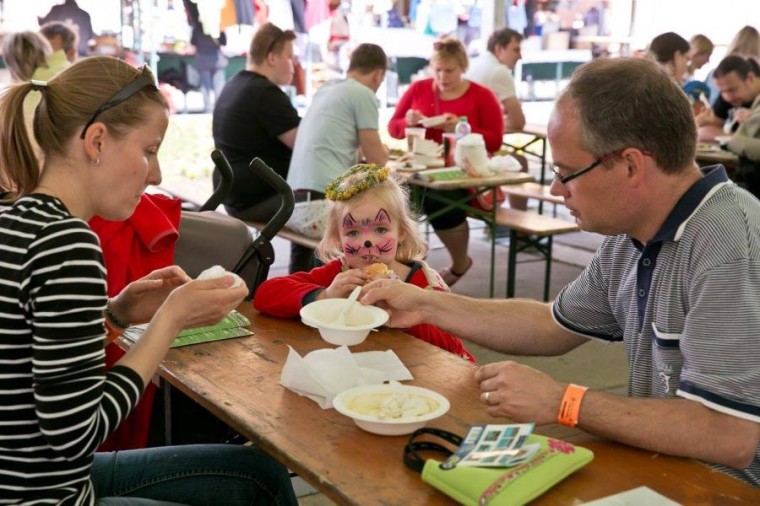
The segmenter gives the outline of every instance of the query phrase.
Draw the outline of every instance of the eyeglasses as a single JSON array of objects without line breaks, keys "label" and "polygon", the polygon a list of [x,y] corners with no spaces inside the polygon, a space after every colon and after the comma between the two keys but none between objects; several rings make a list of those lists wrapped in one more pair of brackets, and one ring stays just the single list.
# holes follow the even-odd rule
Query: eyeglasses
[{"label": "eyeglasses", "polygon": [[116,106],[127,100],[147,86],[155,86],[152,74],[149,69],[148,65],[142,65],[140,74],[135,79],[125,86],[111,97],[96,110],[84,127],[79,138],[84,140],[87,129],[96,121],[98,116],[107,110]]},{"label": "eyeglasses", "polygon": [[[627,148],[616,150],[601,157],[587,166],[563,176],[560,173],[560,168],[555,165],[551,167],[555,180],[564,185],[570,181],[590,171],[599,165],[622,154]],[[652,156],[650,152],[642,150],[642,153],[648,156]]]}]

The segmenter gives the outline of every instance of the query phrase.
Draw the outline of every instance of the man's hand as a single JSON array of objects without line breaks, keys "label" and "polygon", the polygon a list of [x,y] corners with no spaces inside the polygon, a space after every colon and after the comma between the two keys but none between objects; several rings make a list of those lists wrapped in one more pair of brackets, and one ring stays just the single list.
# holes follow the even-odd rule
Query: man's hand
[{"label": "man's hand", "polygon": [[505,417],[516,422],[534,422],[539,425],[551,423],[556,423],[559,409],[567,384],[559,383],[544,373],[530,367],[510,361],[486,364],[477,370],[474,376],[482,391],[481,399],[487,406],[488,415],[495,417]]},{"label": "man's hand", "polygon": [[380,279],[372,282],[365,286],[362,291],[360,302],[366,305],[373,305],[385,309],[390,314],[389,327],[407,328],[425,322],[424,303],[427,298],[434,295],[434,293],[404,282],[397,280]]}]

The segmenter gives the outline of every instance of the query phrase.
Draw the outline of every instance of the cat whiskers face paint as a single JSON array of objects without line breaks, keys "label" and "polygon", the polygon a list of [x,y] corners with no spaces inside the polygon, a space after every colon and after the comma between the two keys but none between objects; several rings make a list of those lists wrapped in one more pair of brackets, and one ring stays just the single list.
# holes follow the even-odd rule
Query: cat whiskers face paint
[{"label": "cat whiskers face paint", "polygon": [[353,209],[344,216],[341,231],[341,239],[344,253],[351,267],[361,267],[378,262],[388,265],[395,260],[395,255],[398,245],[398,234],[393,225],[387,211],[381,208],[373,214],[363,212],[366,204]]}]

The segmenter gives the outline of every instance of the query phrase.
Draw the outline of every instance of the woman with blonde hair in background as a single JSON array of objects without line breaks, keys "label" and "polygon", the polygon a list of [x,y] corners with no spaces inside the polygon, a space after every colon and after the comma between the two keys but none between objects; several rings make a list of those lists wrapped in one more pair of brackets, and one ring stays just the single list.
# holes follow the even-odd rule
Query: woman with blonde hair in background
[{"label": "woman with blonde hair in background", "polygon": [[[395,138],[403,138],[407,127],[418,126],[424,118],[440,116],[440,124],[428,126],[425,137],[441,144],[443,132],[454,132],[460,117],[466,117],[473,133],[482,135],[488,152],[493,153],[501,148],[504,132],[504,117],[501,105],[492,91],[464,77],[469,62],[463,44],[456,38],[445,38],[435,44],[430,63],[433,77],[413,82],[400,100],[388,125],[389,134]],[[452,209],[431,220],[431,224],[451,256],[451,265],[439,271],[447,286],[453,286],[469,269],[474,261],[468,256],[469,230],[466,213],[463,209]],[[430,216],[448,205],[427,197],[423,204],[425,213]],[[451,200],[461,200],[465,195],[466,190],[437,191]]]}]

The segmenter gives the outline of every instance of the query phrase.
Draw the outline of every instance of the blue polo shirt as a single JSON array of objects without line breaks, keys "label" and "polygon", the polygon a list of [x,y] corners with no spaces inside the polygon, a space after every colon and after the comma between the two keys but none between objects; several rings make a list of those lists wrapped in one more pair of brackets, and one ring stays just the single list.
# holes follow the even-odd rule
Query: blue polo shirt
[{"label": "blue polo shirt", "polygon": [[[564,288],[553,304],[553,314],[557,323],[565,329],[588,338],[624,342],[631,367],[629,395],[636,397],[666,397],[679,396],[693,400],[717,411],[760,423],[760,241],[760,203],[752,195],[730,182],[723,167],[718,166],[705,169],[705,175],[683,195],[652,240],[643,245],[626,235],[611,236],[605,239],[592,261],[577,279]],[[724,471],[760,487],[760,445],[751,466],[742,472],[719,466]]]}]

